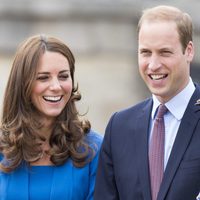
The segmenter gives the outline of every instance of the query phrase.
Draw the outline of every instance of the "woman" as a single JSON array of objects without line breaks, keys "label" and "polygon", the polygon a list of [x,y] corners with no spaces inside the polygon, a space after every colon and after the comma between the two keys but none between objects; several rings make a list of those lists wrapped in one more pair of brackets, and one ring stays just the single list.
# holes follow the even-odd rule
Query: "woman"
[{"label": "woman", "polygon": [[1,124],[0,143],[1,160],[0,167],[0,200],[50,200],[89,200],[93,199],[93,194],[98,157],[98,153],[102,138],[97,134],[92,131],[89,121],[81,119],[75,106],[75,102],[80,100],[81,96],[78,92],[78,87],[75,87],[74,78],[75,62],[73,54],[67,46],[61,41],[55,38],[51,37],[37,35],[29,38],[20,45],[16,53],[7,85],[4,100]]}]

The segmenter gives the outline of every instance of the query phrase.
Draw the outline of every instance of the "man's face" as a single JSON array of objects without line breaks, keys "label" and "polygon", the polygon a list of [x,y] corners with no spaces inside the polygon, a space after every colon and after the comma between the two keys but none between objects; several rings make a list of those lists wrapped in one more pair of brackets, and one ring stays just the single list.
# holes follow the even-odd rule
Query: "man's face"
[{"label": "man's face", "polygon": [[194,53],[193,48],[193,43],[189,42],[184,52],[182,46],[180,42],[179,35],[177,31],[177,27],[174,22],[166,21],[155,21],[151,22],[147,21],[144,21],[139,32],[138,41],[138,57],[139,71],[144,81],[148,87],[152,94],[156,95],[160,102],[166,102],[180,92],[187,84],[189,80],[190,68],[190,62],[192,61]]}]

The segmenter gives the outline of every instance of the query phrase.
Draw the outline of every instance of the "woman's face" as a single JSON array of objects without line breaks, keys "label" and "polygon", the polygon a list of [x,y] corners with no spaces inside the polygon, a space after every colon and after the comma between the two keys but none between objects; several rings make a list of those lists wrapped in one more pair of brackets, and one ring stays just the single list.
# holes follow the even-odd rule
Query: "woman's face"
[{"label": "woman's face", "polygon": [[72,79],[70,74],[70,70],[69,63],[66,57],[59,53],[55,52],[50,52],[46,51],[40,58],[35,82],[33,83],[33,87],[32,91],[31,100],[33,104],[38,111],[40,116],[45,120],[54,120],[62,111],[66,105],[70,98],[72,91]]}]

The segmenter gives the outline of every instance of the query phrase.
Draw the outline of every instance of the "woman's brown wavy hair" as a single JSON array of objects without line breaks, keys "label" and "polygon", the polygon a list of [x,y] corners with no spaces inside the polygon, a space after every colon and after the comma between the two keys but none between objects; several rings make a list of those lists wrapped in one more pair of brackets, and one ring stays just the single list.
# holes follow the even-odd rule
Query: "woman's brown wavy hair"
[{"label": "woman's brown wavy hair", "polygon": [[66,162],[69,157],[75,166],[80,167],[84,166],[89,160],[90,156],[88,156],[94,153],[84,140],[84,136],[90,131],[90,123],[86,120],[81,120],[75,104],[75,102],[80,100],[81,96],[78,90],[78,86],[75,86],[74,82],[75,60],[73,55],[69,48],[61,41],[53,37],[41,35],[37,35],[29,38],[20,45],[16,53],[6,88],[3,104],[3,110],[1,122],[0,143],[0,152],[3,154],[4,158],[0,165],[0,169],[6,172],[11,172],[24,162],[29,163],[37,160],[42,156],[41,142],[44,138],[39,137],[39,130],[42,126],[35,115],[36,109],[31,102],[31,96],[33,84],[36,79],[37,68],[40,57],[46,51],[57,52],[66,57],[69,63],[73,86],[71,97],[61,114],[57,117],[49,142],[51,147],[49,153],[51,162],[56,165],[61,165]]}]

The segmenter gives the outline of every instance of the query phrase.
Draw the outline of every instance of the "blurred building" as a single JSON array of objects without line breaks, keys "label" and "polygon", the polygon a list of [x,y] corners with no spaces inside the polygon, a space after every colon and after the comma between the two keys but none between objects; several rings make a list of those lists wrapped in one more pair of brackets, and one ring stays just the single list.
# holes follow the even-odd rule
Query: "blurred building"
[{"label": "blurred building", "polygon": [[[76,79],[79,84],[79,88],[82,94],[82,102],[78,105],[82,114],[88,111],[87,116],[92,123],[92,127],[103,134],[107,122],[112,113],[116,111],[132,105],[145,98],[150,95],[139,75],[137,64],[137,37],[136,28],[138,19],[143,8],[166,3],[166,1],[140,0],[66,0],[42,0],[37,0],[33,1],[29,0],[0,0],[0,85],[0,102],[2,102],[3,94],[8,76],[14,53],[18,44],[26,38],[34,34],[44,33],[58,37],[66,42],[73,52],[76,59]],[[168,0],[167,4],[177,6],[186,11],[192,16],[195,27],[194,42],[195,40],[196,55],[192,69],[192,73],[193,77],[196,81],[200,80],[200,70],[199,66],[200,62],[200,25],[198,11],[200,4],[199,0],[192,0],[188,3],[186,0],[178,1],[172,1]]]}]

